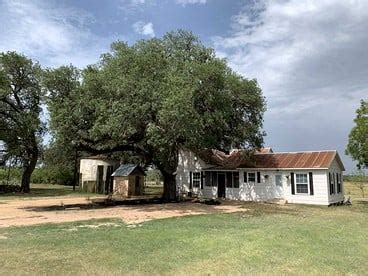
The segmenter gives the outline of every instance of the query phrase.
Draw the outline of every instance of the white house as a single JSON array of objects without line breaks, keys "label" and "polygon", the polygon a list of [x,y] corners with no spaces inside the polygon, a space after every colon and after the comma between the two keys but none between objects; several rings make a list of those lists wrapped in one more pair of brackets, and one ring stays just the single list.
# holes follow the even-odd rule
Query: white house
[{"label": "white house", "polygon": [[205,198],[222,198],[247,201],[264,201],[274,199],[285,199],[289,203],[327,205],[344,201],[344,190],[342,173],[345,169],[337,151],[277,152],[273,152],[271,148],[267,148],[250,155],[240,150],[235,150],[228,154],[215,150],[205,150],[195,153],[185,150],[180,151],[176,178],[178,194],[187,194]]}]

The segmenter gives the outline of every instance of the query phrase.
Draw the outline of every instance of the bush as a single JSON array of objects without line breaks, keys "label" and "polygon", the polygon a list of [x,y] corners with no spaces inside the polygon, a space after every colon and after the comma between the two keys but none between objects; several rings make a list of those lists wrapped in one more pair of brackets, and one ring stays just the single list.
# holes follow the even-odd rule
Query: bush
[{"label": "bush", "polygon": [[[52,184],[69,185],[73,185],[73,171],[68,169],[63,168],[47,167],[42,168],[36,168],[33,173],[31,179],[31,183],[40,184]],[[18,185],[21,183],[22,172],[21,168],[11,168],[10,171],[9,184],[8,181],[8,168],[0,169],[0,184],[7,185],[5,184]]]},{"label": "bush", "polygon": [[153,182],[157,185],[161,185],[162,179],[163,181],[162,175],[160,171],[156,169],[146,170],[146,182]]},{"label": "bush", "polygon": [[32,183],[43,184],[53,184],[68,185],[72,185],[73,183],[73,172],[67,169],[61,168],[47,167],[45,168],[36,168],[32,175],[31,181]]}]

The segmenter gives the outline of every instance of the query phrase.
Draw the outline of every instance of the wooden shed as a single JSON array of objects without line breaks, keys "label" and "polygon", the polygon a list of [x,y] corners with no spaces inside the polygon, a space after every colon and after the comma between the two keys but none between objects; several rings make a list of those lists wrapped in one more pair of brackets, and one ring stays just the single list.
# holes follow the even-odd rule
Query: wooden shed
[{"label": "wooden shed", "polygon": [[113,180],[113,194],[118,195],[125,197],[136,196],[143,195],[144,189],[144,181],[145,173],[143,168],[138,165],[134,164],[123,164],[112,174]]}]

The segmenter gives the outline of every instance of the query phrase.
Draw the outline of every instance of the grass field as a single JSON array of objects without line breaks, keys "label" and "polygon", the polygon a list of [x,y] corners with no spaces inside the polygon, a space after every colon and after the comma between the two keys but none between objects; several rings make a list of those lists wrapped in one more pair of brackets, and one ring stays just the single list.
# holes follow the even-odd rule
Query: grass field
[{"label": "grass field", "polygon": [[353,206],[323,207],[297,205],[279,206],[268,204],[244,203],[244,212],[233,214],[207,215],[156,220],[137,225],[127,225],[118,220],[98,220],[86,222],[9,228],[0,229],[0,274],[119,274],[123,273],[140,274],[255,274],[263,273],[270,274],[292,273],[297,274],[351,274],[362,275],[368,273],[368,201],[361,199],[354,186],[347,184],[346,189],[353,197]]},{"label": "grass field", "polygon": [[[68,186],[53,184],[31,184],[31,189],[30,193],[25,194],[21,193],[14,193],[0,194],[0,200],[27,199],[45,197],[65,196],[69,197],[90,196],[98,196],[98,194],[92,193],[80,192],[77,186],[74,192],[72,186]],[[145,190],[145,195],[159,196],[163,193],[163,189],[162,185],[146,185]]]},{"label": "grass field", "polygon": [[14,193],[0,194],[0,200],[27,199],[45,197],[66,196],[70,197],[77,196],[96,196],[96,194],[80,192],[76,186],[76,191],[73,191],[73,186],[68,186],[53,184],[31,184],[31,189],[30,193],[22,194],[24,193]]}]

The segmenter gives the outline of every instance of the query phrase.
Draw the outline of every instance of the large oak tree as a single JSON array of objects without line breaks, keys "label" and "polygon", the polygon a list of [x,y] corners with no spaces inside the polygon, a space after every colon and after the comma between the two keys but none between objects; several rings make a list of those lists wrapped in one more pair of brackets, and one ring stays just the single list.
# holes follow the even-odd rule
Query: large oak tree
[{"label": "large oak tree", "polygon": [[38,159],[39,151],[38,143],[44,128],[40,119],[42,92],[40,84],[41,72],[40,66],[36,63],[22,55],[14,52],[8,52],[6,53],[0,53],[0,140],[4,141],[7,149],[7,153],[13,156],[17,156],[21,160],[23,168],[21,187],[22,192],[29,192],[31,175],[35,168]]},{"label": "large oak tree", "polygon": [[164,197],[169,200],[174,199],[176,192],[175,173],[177,166],[178,151],[182,148],[194,150],[205,148],[215,148],[225,150],[235,147],[253,149],[261,146],[263,142],[262,122],[265,105],[261,90],[256,81],[246,79],[231,70],[224,59],[217,58],[213,50],[204,46],[191,32],[178,31],[169,33],[160,39],[141,40],[131,46],[122,42],[112,43],[111,52],[103,55],[98,63],[80,72],[71,66],[48,71],[45,83],[50,93],[49,107],[51,114],[51,124],[58,139],[77,141],[79,148],[96,153],[119,151],[129,151],[142,157],[145,162],[153,164],[161,171],[164,179]]}]

